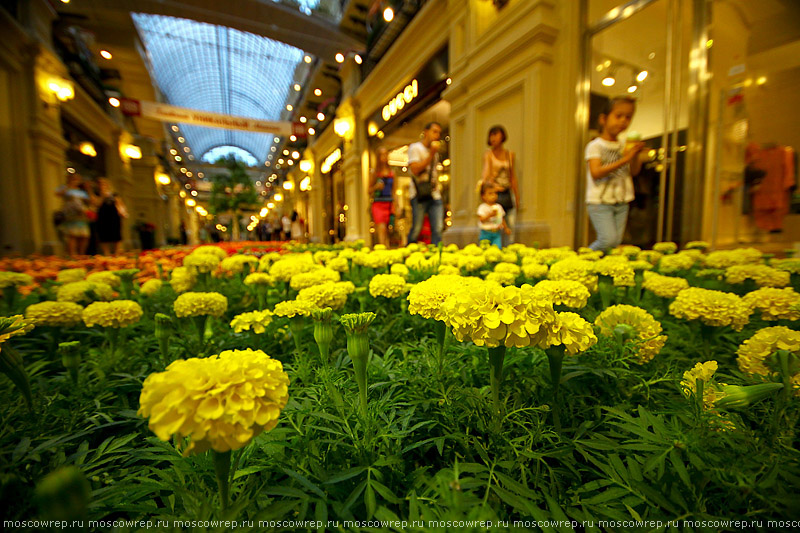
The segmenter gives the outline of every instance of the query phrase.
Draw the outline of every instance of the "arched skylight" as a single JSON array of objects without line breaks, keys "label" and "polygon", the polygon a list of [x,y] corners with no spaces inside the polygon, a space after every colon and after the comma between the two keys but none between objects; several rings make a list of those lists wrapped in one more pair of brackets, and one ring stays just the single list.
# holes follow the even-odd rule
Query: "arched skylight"
[{"label": "arched skylight", "polygon": [[[299,10],[304,13],[308,15],[312,14],[312,10],[316,8],[320,4],[320,0],[296,0],[299,5]],[[281,0],[272,0],[276,3],[286,3]]]},{"label": "arched skylight", "polygon": [[[295,81],[295,71],[304,56],[303,51],[280,42],[225,27],[165,16],[133,13],[132,17],[146,49],[151,73],[168,103],[178,106],[225,114],[269,120],[281,120],[289,97],[295,97],[291,87]],[[273,139],[273,135],[181,124],[181,131],[195,154],[205,154],[216,147],[227,146],[237,147],[250,154],[259,163],[265,160]]]},{"label": "arched skylight", "polygon": [[204,161],[211,163],[216,163],[219,159],[232,155],[249,166],[254,167],[258,165],[258,160],[250,153],[238,147],[232,146],[218,146],[206,152],[201,158]]}]

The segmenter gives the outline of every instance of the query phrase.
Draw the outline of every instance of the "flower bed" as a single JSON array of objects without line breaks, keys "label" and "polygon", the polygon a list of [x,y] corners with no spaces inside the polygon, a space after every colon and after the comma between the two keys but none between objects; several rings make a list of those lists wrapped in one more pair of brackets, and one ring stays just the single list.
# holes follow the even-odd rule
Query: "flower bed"
[{"label": "flower bed", "polygon": [[238,247],[204,246],[153,252],[137,257],[54,262],[37,258],[0,261],[0,354],[3,364],[2,486],[7,520],[159,521],[234,520],[254,530],[430,531],[469,530],[468,521],[489,521],[473,530],[573,530],[656,530],[673,520],[747,520],[751,530],[770,520],[798,519],[795,498],[800,486],[797,427],[800,399],[800,260],[769,258],[752,249],[706,253],[702,242],[680,251],[671,243],[660,243],[650,251],[624,245],[606,257],[590,250],[422,246],[394,250],[292,245],[284,249],[247,243]]}]

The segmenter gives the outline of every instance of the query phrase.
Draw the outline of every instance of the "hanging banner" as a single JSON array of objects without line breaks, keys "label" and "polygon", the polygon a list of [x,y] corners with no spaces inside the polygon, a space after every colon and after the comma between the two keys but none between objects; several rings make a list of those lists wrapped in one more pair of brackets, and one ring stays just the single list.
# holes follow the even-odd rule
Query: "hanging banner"
[{"label": "hanging banner", "polygon": [[122,98],[120,108],[124,114],[174,123],[180,123],[234,130],[239,130],[283,136],[294,135],[305,136],[305,129],[302,124],[285,121],[269,121],[184,108],[161,103]]}]

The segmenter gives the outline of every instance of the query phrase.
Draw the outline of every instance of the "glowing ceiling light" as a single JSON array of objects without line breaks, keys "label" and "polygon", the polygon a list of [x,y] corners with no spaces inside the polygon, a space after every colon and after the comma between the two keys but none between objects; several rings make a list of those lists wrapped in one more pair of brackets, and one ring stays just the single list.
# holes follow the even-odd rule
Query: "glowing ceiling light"
[{"label": "glowing ceiling light", "polygon": [[291,181],[285,181],[283,184],[283,189],[289,191],[293,190],[294,186],[294,183]]},{"label": "glowing ceiling light", "polygon": [[286,109],[287,111],[291,111],[293,110],[293,106],[291,104],[287,104],[289,105],[286,105]]},{"label": "glowing ceiling light", "polygon": [[116,107],[120,107],[121,103],[119,99],[115,97],[109,97],[108,100],[109,104],[113,107],[118,108]]},{"label": "glowing ceiling light", "polygon": [[302,172],[309,172],[312,168],[313,165],[311,161],[305,160],[301,161],[300,160],[299,167]]},{"label": "glowing ceiling light", "polygon": [[643,81],[647,78],[648,74],[648,70],[642,70],[637,74],[636,79],[639,83]]},{"label": "glowing ceiling light", "polygon": [[109,51],[105,50],[102,50],[98,53],[100,53],[100,56],[107,60],[113,59],[112,58],[113,56],[112,55]]},{"label": "glowing ceiling light", "polygon": [[638,86],[634,84],[632,84],[627,88],[627,92],[630,93],[634,93],[638,88]]},{"label": "glowing ceiling light", "polygon": [[179,143],[183,143],[185,142],[185,138],[181,136],[178,137],[178,141]]},{"label": "glowing ceiling light", "polygon": [[295,142],[297,139],[298,138],[294,135],[291,135],[289,138],[289,139],[291,142]]},{"label": "glowing ceiling light", "polygon": [[345,58],[343,54],[341,53],[337,53],[335,56],[335,61],[338,63],[343,63]]},{"label": "glowing ceiling light", "polygon": [[185,202],[187,206],[192,207],[196,206],[197,204],[195,200],[191,198],[185,200]]},{"label": "glowing ceiling light", "polygon": [[317,120],[319,121],[323,121],[325,120],[325,116],[324,113],[320,112],[317,115]]},{"label": "glowing ceiling light", "polygon": [[295,84],[294,83],[293,88],[296,91],[300,91],[301,89],[301,85],[299,84]]},{"label": "glowing ceiling light", "polygon": [[610,75],[609,75],[605,77],[604,77],[602,81],[601,80],[602,85],[609,87],[613,86],[614,85],[616,81],[614,77]]},{"label": "glowing ceiling light", "polygon": [[314,95],[317,96],[321,96],[322,94],[322,90],[318,88],[317,87],[314,91]]},{"label": "glowing ceiling light", "polygon": [[133,145],[125,145],[123,151],[124,154],[131,159],[142,159],[142,153],[140,147]]},{"label": "glowing ceiling light", "polygon": [[162,185],[168,185],[172,182],[170,176],[164,173],[158,173],[156,177],[157,182]]},{"label": "glowing ceiling light", "polygon": [[178,151],[174,149],[170,149],[170,154],[173,155],[177,155]]},{"label": "glowing ceiling light", "polygon": [[313,128],[308,128],[308,134],[313,136],[316,133],[314,128],[312,127]]},{"label": "glowing ceiling light", "polygon": [[92,157],[96,157],[97,153],[95,147],[91,142],[86,141],[79,144],[79,151],[83,154]]},{"label": "glowing ceiling light", "polygon": [[393,20],[394,16],[394,12],[392,8],[391,7],[387,7],[383,12],[383,17],[386,22],[390,22]]},{"label": "glowing ceiling light", "polygon": [[301,191],[307,191],[311,189],[311,180],[310,176],[306,176],[300,183],[300,187],[299,185]]},{"label": "glowing ceiling light", "polygon": [[305,123],[307,122],[307,118],[305,116],[302,116],[298,118],[300,123]]},{"label": "glowing ceiling light", "polygon": [[304,58],[305,63],[311,63],[312,59],[309,55],[305,55]]},{"label": "glowing ceiling light", "polygon": [[173,125],[171,128],[173,132],[177,132],[179,131],[179,127],[177,125]]},{"label": "glowing ceiling light", "polygon": [[283,200],[283,195],[280,193],[276,193],[273,197],[275,201],[279,202]]},{"label": "glowing ceiling light", "polygon": [[355,54],[354,56],[354,60],[358,65],[362,64],[363,60],[361,56],[359,54]]},{"label": "glowing ceiling light", "polygon": [[293,151],[291,155],[292,158],[295,159],[299,158],[300,157],[300,153],[297,151]]},{"label": "glowing ceiling light", "polygon": [[289,155],[289,153],[290,153],[288,149],[284,149],[282,153],[284,154],[282,155]]}]

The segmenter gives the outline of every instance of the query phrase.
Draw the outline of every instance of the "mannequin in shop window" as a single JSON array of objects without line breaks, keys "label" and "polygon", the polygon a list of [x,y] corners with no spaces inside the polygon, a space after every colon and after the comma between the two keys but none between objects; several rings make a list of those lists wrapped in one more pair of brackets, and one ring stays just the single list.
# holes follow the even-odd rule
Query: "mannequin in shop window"
[{"label": "mannequin in shop window", "polygon": [[791,191],[796,187],[796,170],[795,151],[790,147],[769,143],[761,145],[751,142],[747,147],[745,155],[745,181],[749,194],[749,198],[755,223],[757,227],[765,231],[776,233],[783,230],[784,219],[789,212],[791,199]]},{"label": "mannequin in shop window", "polygon": [[393,210],[393,200],[395,196],[395,176],[388,163],[388,150],[382,146],[376,153],[376,165],[370,177],[369,191],[372,202],[371,211],[376,230],[377,243],[389,246],[388,227]]}]

